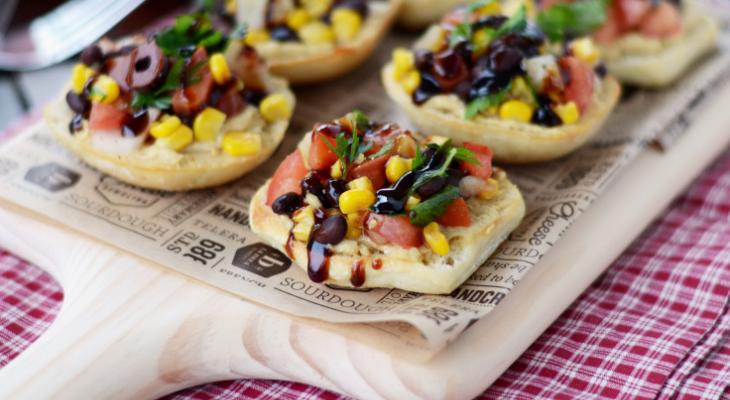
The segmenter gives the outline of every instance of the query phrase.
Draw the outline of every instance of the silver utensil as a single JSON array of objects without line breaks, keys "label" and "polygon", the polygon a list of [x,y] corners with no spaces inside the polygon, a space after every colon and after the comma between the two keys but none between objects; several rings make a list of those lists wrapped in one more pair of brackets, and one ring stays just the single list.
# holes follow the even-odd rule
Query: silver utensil
[{"label": "silver utensil", "polygon": [[33,20],[28,27],[7,33],[0,40],[0,69],[9,70],[31,70],[46,67],[64,60],[78,52],[98,39],[138,7],[145,0],[70,0],[52,11]]}]

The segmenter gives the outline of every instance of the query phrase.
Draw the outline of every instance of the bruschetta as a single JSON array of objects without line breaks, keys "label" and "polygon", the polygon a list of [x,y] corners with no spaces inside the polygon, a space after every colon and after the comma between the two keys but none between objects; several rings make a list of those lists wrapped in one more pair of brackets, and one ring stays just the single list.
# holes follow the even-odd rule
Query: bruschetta
[{"label": "bruschetta", "polygon": [[207,14],[199,14],[179,16],[174,25],[150,37],[136,37],[117,43],[105,39],[83,51],[79,63],[74,66],[70,83],[61,98],[45,108],[45,119],[60,142],[80,158],[100,171],[128,183],[146,188],[175,191],[195,189],[219,185],[238,178],[268,159],[283,138],[296,101],[285,80],[269,75],[264,61],[253,48],[214,29]]},{"label": "bruschetta", "polygon": [[[646,0],[611,0],[607,8],[605,23],[592,35],[598,44],[609,72],[624,83],[646,87],[662,87],[674,82],[695,63],[716,48],[718,29],[717,23],[711,18],[701,12],[692,1]],[[558,4],[551,7],[564,7]]]},{"label": "bruschetta", "polygon": [[540,28],[526,20],[526,9],[522,7],[510,17],[501,15],[499,3],[479,1],[468,6],[460,7],[445,16],[440,24],[431,27],[411,50],[399,48],[394,51],[392,61],[383,68],[382,77],[387,93],[424,133],[446,136],[460,142],[470,142],[490,146],[497,161],[512,163],[525,163],[554,159],[573,151],[591,137],[602,125],[619,99],[620,87],[617,81],[606,74],[591,39],[581,38],[557,44],[548,42]]},{"label": "bruschetta", "polygon": [[390,28],[401,5],[401,0],[244,0],[237,3],[237,20],[248,27],[246,43],[255,47],[260,54],[269,61],[272,72],[287,79],[293,84],[321,82],[333,79],[351,70],[362,63],[373,51]]},{"label": "bruschetta", "polygon": [[519,190],[509,180],[503,170],[492,167],[492,152],[487,146],[471,143],[456,144],[443,137],[423,137],[394,123],[375,123],[356,111],[340,119],[315,125],[302,139],[297,149],[282,162],[272,177],[256,192],[250,204],[250,222],[252,230],[266,242],[284,251],[300,266],[306,269],[311,280],[345,287],[368,288],[396,288],[422,293],[449,294],[472,274],[519,223],[524,215],[525,205]]}]

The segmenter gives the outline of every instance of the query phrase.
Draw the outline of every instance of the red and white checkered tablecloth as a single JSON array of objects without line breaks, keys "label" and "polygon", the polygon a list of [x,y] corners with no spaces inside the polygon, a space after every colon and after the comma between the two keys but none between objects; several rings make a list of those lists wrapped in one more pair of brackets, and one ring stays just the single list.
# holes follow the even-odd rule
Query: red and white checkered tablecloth
[{"label": "red and white checkered tablecloth", "polygon": [[[591,287],[483,394],[483,398],[533,399],[538,398],[574,399],[614,398],[707,399],[730,398],[730,214],[730,152],[726,153],[657,219]],[[51,324],[63,297],[60,287],[48,274],[0,248],[0,368],[8,363],[28,346]],[[323,390],[296,383],[256,380],[242,380],[209,384],[179,392],[168,397],[175,399],[243,398],[252,399],[332,399],[341,397]]]}]

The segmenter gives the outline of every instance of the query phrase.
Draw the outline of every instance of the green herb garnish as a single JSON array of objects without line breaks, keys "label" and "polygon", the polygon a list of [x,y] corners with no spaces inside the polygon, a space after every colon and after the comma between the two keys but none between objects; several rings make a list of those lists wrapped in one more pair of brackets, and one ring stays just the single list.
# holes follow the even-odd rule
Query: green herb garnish
[{"label": "green herb garnish", "polygon": [[181,85],[184,66],[184,59],[176,59],[173,63],[168,72],[162,85],[156,90],[148,92],[135,92],[131,104],[132,108],[137,109],[144,107],[152,107],[162,109],[170,107],[172,99],[169,92],[178,89]]},{"label": "green herb garnish", "polygon": [[394,141],[392,140],[388,140],[378,151],[368,157],[368,159],[375,159],[390,153],[394,145]]},{"label": "green herb garnish", "polygon": [[540,12],[537,17],[536,22],[548,37],[551,41],[559,41],[563,39],[567,36],[577,37],[578,36],[584,36],[593,32],[605,23],[607,3],[605,0],[579,0],[572,3],[562,3],[556,4],[547,9]]},{"label": "green herb garnish", "polygon": [[215,30],[207,13],[202,12],[197,14],[184,15],[177,17],[174,25],[171,27],[162,31],[155,35],[155,41],[166,56],[177,56],[181,52],[193,47],[201,46],[210,52],[222,51],[226,47],[228,40],[221,32]]},{"label": "green herb garnish", "polygon": [[502,103],[508,93],[511,89],[512,84],[510,82],[504,89],[498,92],[492,93],[486,96],[480,97],[469,102],[466,107],[465,114],[465,119],[472,119],[481,112],[492,107],[495,107]]},{"label": "green herb garnish", "polygon": [[460,42],[465,41],[469,42],[471,40],[472,32],[472,25],[468,22],[464,22],[455,26],[453,30],[449,33],[449,46],[453,48],[455,46]]},{"label": "green herb garnish", "polygon": [[455,186],[447,185],[444,189],[415,206],[409,213],[410,222],[417,226],[425,226],[439,217],[444,214],[447,208],[455,199],[459,197],[459,190]]},{"label": "green herb garnish", "polygon": [[[479,164],[479,161],[475,157],[474,153],[465,148],[452,146],[451,141],[449,140],[438,148],[437,152],[445,154],[445,159],[442,165],[438,169],[426,171],[419,175],[411,189],[411,194],[431,180],[440,177],[444,177],[447,175],[446,171],[454,160],[464,161],[471,164]],[[424,162],[420,161],[419,165]]]},{"label": "green herb garnish", "polygon": [[523,32],[527,25],[526,12],[526,7],[523,5],[499,27],[493,35],[493,39],[501,37],[510,33]]},{"label": "green herb garnish", "polygon": [[372,142],[362,143],[360,141],[357,133],[357,129],[353,127],[353,133],[349,139],[343,131],[336,136],[334,146],[331,144],[328,137],[318,132],[327,147],[336,154],[340,162],[342,170],[342,176],[346,177],[351,166],[360,155],[368,151],[372,146]]}]

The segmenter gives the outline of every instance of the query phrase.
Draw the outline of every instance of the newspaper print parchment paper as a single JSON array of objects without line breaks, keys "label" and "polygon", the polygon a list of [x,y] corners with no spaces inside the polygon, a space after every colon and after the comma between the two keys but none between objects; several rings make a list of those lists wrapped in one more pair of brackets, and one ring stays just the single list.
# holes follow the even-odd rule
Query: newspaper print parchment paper
[{"label": "newspaper print parchment paper", "polygon": [[0,196],[107,243],[260,304],[300,317],[345,324],[343,330],[357,322],[357,332],[381,332],[406,349],[432,355],[497,305],[599,195],[619,170],[665,131],[675,136],[691,124],[693,108],[708,98],[713,88],[727,79],[729,62],[725,45],[674,88],[658,92],[631,91],[594,140],[580,150],[560,160],[527,167],[507,167],[508,174],[522,189],[529,208],[523,223],[463,285],[448,296],[424,295],[397,290],[345,290],[314,283],[280,251],[263,244],[248,228],[248,202],[257,187],[264,183],[285,155],[292,151],[303,133],[317,121],[330,120],[358,107],[375,118],[411,125],[386,96],[379,80],[379,68],[388,58],[394,46],[407,46],[414,38],[394,33],[365,65],[337,82],[299,91],[296,115],[283,145],[267,163],[235,183],[215,189],[182,193],[147,190],[127,185],[88,167],[57,144],[44,124],[38,124],[3,147],[0,157]]}]

